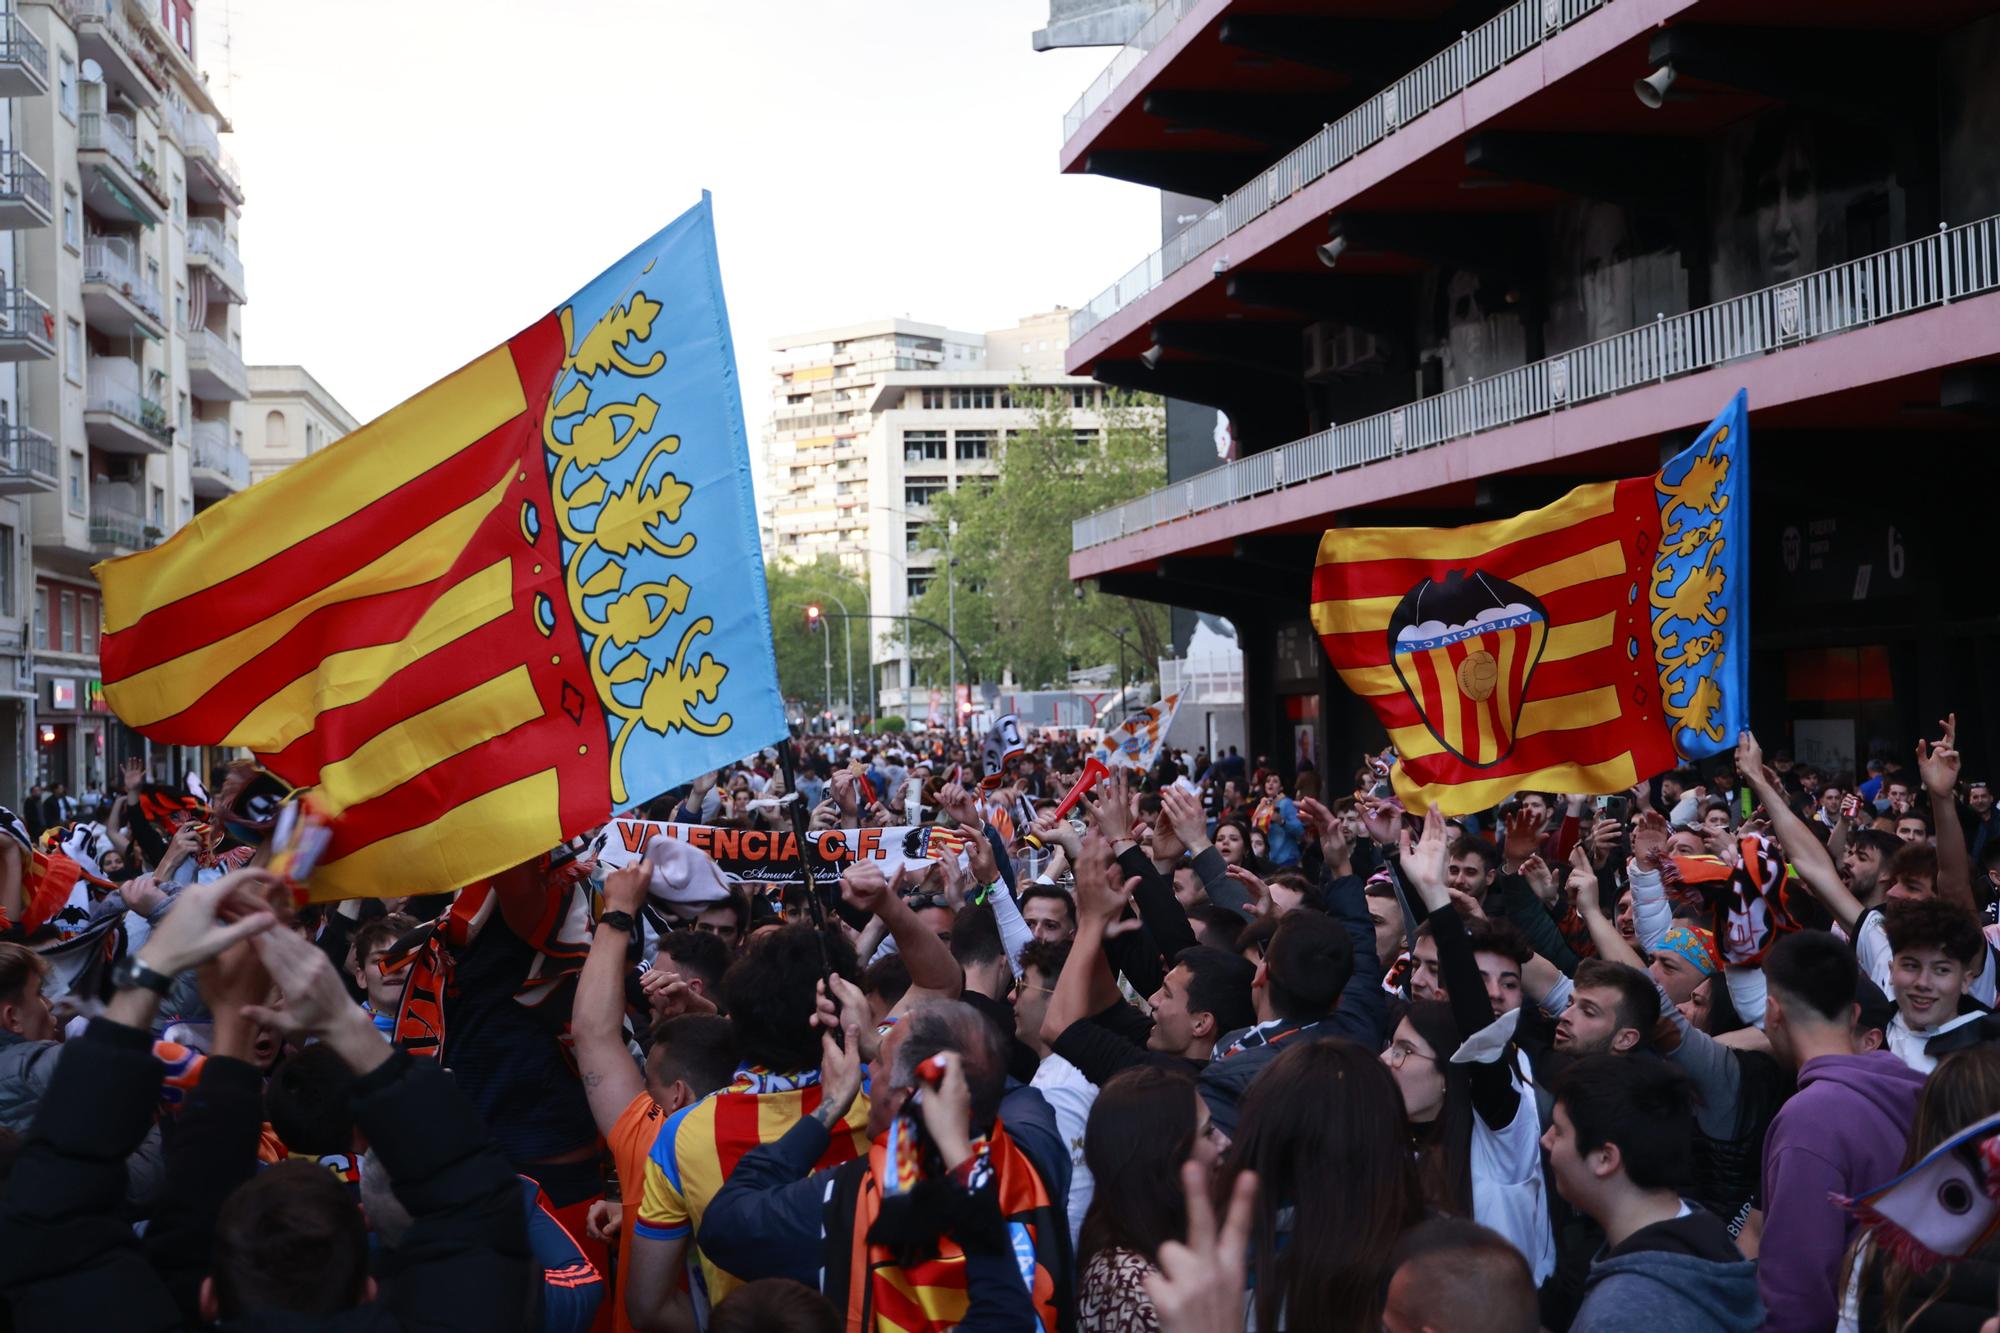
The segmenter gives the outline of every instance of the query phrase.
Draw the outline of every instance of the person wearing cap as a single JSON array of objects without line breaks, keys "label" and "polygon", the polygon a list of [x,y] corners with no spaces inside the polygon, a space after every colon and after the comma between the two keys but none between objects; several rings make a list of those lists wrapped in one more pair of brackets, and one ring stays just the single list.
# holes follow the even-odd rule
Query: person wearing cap
[{"label": "person wearing cap", "polygon": [[1685,924],[1677,924],[1669,928],[1658,944],[1651,950],[1648,970],[1670,1003],[1677,1006],[1690,1003],[1697,988],[1720,970],[1721,962],[1712,931],[1703,927]]}]

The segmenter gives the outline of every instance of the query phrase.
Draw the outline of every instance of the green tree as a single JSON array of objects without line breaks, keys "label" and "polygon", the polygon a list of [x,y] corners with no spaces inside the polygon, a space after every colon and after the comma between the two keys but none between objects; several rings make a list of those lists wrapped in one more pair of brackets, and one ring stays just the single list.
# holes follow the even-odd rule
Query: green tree
[{"label": "green tree", "polygon": [[[946,625],[954,600],[957,636],[974,659],[980,681],[997,681],[1007,668],[1024,688],[1065,685],[1069,671],[1119,658],[1114,629],[1124,632],[1140,661],[1127,661],[1133,680],[1145,679],[1167,640],[1168,622],[1163,605],[1079,590],[1067,574],[1073,518],[1132,498],[1165,483],[1164,417],[1158,398],[1107,391],[1103,436],[1076,430],[1067,393],[1022,386],[1012,390],[1016,402],[1031,401],[1034,419],[1028,429],[1007,433],[991,483],[968,483],[934,500],[920,542],[937,553],[936,574],[912,607],[913,613]],[[942,684],[950,668],[945,637],[917,624],[911,642],[923,676]]]},{"label": "green tree", "polygon": [[[834,708],[845,709],[847,664],[840,601],[856,619],[851,630],[856,658],[854,704],[858,716],[872,713],[868,659],[867,587],[831,557],[822,557],[810,565],[767,564],[765,574],[781,693],[810,712],[817,712],[826,702],[826,661],[831,657]],[[805,607],[816,603],[824,609],[817,628],[809,622]]]}]

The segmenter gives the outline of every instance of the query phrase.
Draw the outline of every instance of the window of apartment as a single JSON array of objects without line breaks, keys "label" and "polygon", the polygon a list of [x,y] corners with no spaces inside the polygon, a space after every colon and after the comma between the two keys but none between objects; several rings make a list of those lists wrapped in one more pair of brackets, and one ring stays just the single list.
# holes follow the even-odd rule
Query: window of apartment
[{"label": "window of apartment", "polygon": [[160,267],[158,261],[148,256],[146,263],[146,274],[149,286],[156,294],[161,288],[160,273]]},{"label": "window of apartment", "polygon": [[906,462],[941,461],[947,457],[947,445],[946,432],[939,430],[906,431],[904,437]]},{"label": "window of apartment", "polygon": [[913,508],[921,508],[929,505],[937,494],[944,492],[948,488],[941,481],[930,483],[911,483],[906,485],[904,490],[905,506]]},{"label": "window of apartment", "polygon": [[172,216],[176,222],[185,225],[185,191],[183,178],[179,172],[174,172],[171,177],[172,187],[170,197]]},{"label": "window of apartment", "polygon": [[57,627],[59,635],[58,650],[65,653],[73,653],[77,651],[76,595],[73,589],[65,588],[60,591],[59,613]]},{"label": "window of apartment", "polygon": [[177,395],[177,419],[181,433],[185,437],[191,439],[192,435],[192,421],[190,397],[186,391],[180,391]]},{"label": "window of apartment", "polygon": [[174,319],[175,327],[185,329],[188,324],[188,295],[186,283],[177,281],[174,286]]},{"label": "window of apartment", "polygon": [[180,522],[179,526],[184,527],[191,522],[193,515],[193,503],[191,497],[183,496],[180,500]]},{"label": "window of apartment", "polygon": [[1096,394],[1093,388],[1085,386],[1073,386],[1071,395],[1073,408],[1084,409],[1093,407]]},{"label": "window of apartment", "polygon": [[955,409],[993,409],[995,402],[995,391],[991,386],[957,387],[950,390],[950,406]]},{"label": "window of apartment", "polygon": [[65,186],[62,216],[62,237],[64,244],[73,250],[80,250],[82,241],[78,192],[75,188]]},{"label": "window of apartment", "polygon": [[153,526],[163,528],[165,523],[165,491],[163,487],[156,485],[151,488],[151,515]]},{"label": "window of apartment", "polygon": [[38,582],[35,589],[34,612],[34,639],[36,648],[41,651],[48,651],[50,647],[50,626],[49,605],[51,590],[47,584]]},{"label": "window of apartment", "polygon": [[0,525],[0,614],[12,619],[16,612],[15,566],[16,532],[12,525]]},{"label": "window of apartment", "polygon": [[907,595],[909,600],[914,602],[922,597],[929,587],[933,576],[929,574],[913,574],[908,575],[907,582]]},{"label": "window of apartment", "polygon": [[921,535],[925,525],[920,522],[908,522],[906,526],[906,551],[915,552],[923,549]]},{"label": "window of apartment", "polygon": [[1016,405],[1014,391],[1010,388],[1003,387],[998,391],[997,404],[1000,409],[1013,409]]},{"label": "window of apartment", "polygon": [[85,359],[83,329],[81,322],[74,318],[67,318],[66,323],[65,356],[65,374],[71,382],[80,385],[84,382]]},{"label": "window of apartment", "polygon": [[79,651],[87,655],[96,656],[98,645],[99,613],[98,598],[95,593],[86,592],[79,594]]},{"label": "window of apartment", "polygon": [[1076,446],[1087,448],[1094,447],[1098,441],[1098,431],[1091,429],[1079,429],[1074,430],[1074,442]]},{"label": "window of apartment", "polygon": [[77,85],[75,61],[65,53],[59,56],[59,107],[61,114],[74,123],[77,117]]},{"label": "window of apartment", "polygon": [[71,514],[81,517],[85,512],[85,491],[86,457],[83,451],[73,451],[69,452],[68,497],[68,507]]},{"label": "window of apartment", "polygon": [[946,391],[940,388],[927,388],[922,391],[922,408],[928,410],[935,410],[944,409],[946,402]]},{"label": "window of apartment", "polygon": [[975,461],[988,459],[991,455],[996,433],[990,430],[962,430],[955,433],[954,437],[956,458],[960,461]]}]

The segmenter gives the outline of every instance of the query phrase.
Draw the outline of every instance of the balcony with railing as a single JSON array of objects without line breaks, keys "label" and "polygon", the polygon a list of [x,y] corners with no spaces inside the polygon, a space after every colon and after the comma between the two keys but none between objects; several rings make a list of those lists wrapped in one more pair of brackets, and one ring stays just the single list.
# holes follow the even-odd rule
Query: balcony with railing
[{"label": "balcony with railing", "polygon": [[18,423],[0,424],[0,495],[17,495],[55,492],[60,486],[60,470],[54,441],[44,433]]},{"label": "balcony with railing", "polygon": [[34,97],[47,92],[49,80],[49,56],[45,45],[10,6],[0,17],[0,97]]},{"label": "balcony with railing", "polygon": [[85,244],[82,296],[86,324],[112,337],[123,338],[139,334],[158,339],[165,334],[163,298],[157,285],[139,271],[132,241],[119,237],[92,237]]},{"label": "balcony with railing", "polygon": [[[1073,521],[1073,551],[1082,551],[1188,518],[1592,402],[1729,364],[1746,378],[1755,359],[1863,330],[1877,323],[2000,291],[2000,215],[1930,236],[1796,279],[1655,322],[1229,463]],[[1479,466],[1458,468],[1460,478],[1481,475]],[[1247,532],[1248,517],[1234,525]]]},{"label": "balcony with railing", "polygon": [[1516,0],[1488,22],[1463,34],[1458,41],[1319,131],[1271,167],[1222,200],[1071,316],[1070,335],[1072,343],[1267,213],[1475,83],[1546,43],[1604,6],[1609,0]]},{"label": "balcony with railing", "polygon": [[107,79],[118,87],[134,104],[150,109],[158,105],[169,80],[162,63],[141,38],[124,11],[124,0],[66,0],[77,37],[79,55],[96,61]]},{"label": "balcony with railing", "polygon": [[147,535],[147,524],[142,515],[121,505],[93,495],[90,504],[90,540],[93,548],[101,554],[116,554],[146,549],[151,543]]},{"label": "balcony with railing", "polygon": [[190,389],[197,398],[212,401],[244,401],[249,397],[247,371],[241,356],[224,337],[209,329],[197,326],[184,331]]},{"label": "balcony with railing", "polygon": [[55,353],[55,319],[48,306],[30,292],[20,288],[0,288],[0,363],[51,359]]},{"label": "balcony with railing", "polygon": [[0,153],[0,230],[19,230],[48,226],[52,219],[52,196],[50,180],[45,172],[24,154],[12,149]]},{"label": "balcony with railing", "polygon": [[175,432],[166,407],[133,387],[139,372],[137,364],[118,358],[99,358],[107,365],[103,370],[94,362],[87,380],[84,414],[85,434],[92,445],[108,452],[129,455],[163,454],[169,450]]},{"label": "balcony with railing", "polygon": [[226,204],[241,207],[244,201],[240,171],[231,155],[222,146],[213,120],[199,112],[190,110],[182,117],[181,140],[184,155],[192,168],[187,184],[190,199],[203,204]]},{"label": "balcony with railing", "polygon": [[228,422],[196,421],[193,427],[191,446],[191,486],[197,497],[213,500],[242,490],[250,484],[250,465],[246,453],[235,446]]},{"label": "balcony with railing", "polygon": [[187,239],[187,255],[190,265],[209,274],[213,281],[212,291],[218,299],[239,304],[247,300],[247,288],[242,260],[228,239],[221,223],[213,218],[193,217],[188,220]]},{"label": "balcony with railing", "polygon": [[101,215],[117,219],[133,219],[156,226],[165,216],[165,206],[154,197],[159,189],[155,170],[141,162],[133,120],[122,113],[91,109],[87,103],[79,113],[79,161],[93,170],[85,175],[85,203]]}]

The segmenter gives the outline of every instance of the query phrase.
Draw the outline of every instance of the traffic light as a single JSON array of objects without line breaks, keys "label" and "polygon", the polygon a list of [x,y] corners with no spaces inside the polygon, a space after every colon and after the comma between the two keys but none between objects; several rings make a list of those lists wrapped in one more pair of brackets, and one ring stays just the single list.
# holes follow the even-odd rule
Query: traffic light
[{"label": "traffic light", "polygon": [[823,610],[819,604],[808,604],[805,608],[806,627],[810,631],[816,632],[822,627]]}]

